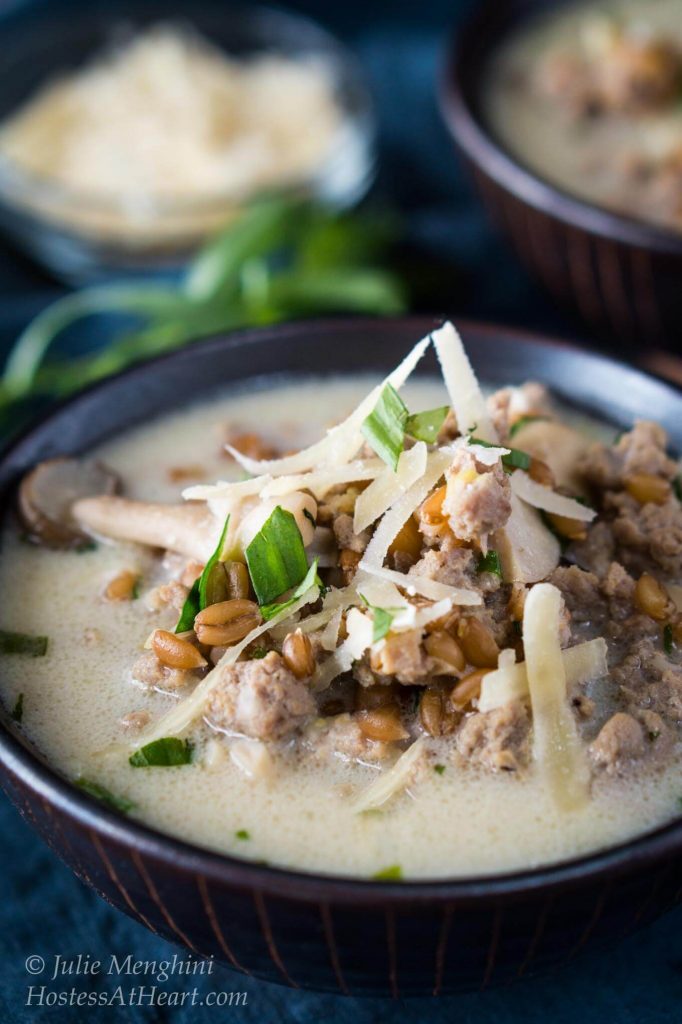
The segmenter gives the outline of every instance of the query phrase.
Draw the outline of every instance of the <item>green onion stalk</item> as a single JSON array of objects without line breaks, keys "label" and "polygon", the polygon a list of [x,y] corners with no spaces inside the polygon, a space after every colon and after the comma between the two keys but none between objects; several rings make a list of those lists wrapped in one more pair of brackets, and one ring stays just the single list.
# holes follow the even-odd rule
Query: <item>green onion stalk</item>
[{"label": "green onion stalk", "polygon": [[[219,332],[326,313],[398,314],[406,308],[406,294],[397,275],[381,266],[396,231],[391,219],[369,212],[337,214],[317,204],[264,197],[250,205],[230,227],[213,239],[198,253],[177,283],[133,281],[91,287],[63,297],[41,312],[19,336],[8,358],[0,382],[0,414],[14,427],[24,404],[33,399],[60,398],[133,364]],[[55,356],[56,343],[68,329],[92,316],[113,318],[114,324],[124,317],[128,326],[115,333],[107,347],[75,357]]]}]

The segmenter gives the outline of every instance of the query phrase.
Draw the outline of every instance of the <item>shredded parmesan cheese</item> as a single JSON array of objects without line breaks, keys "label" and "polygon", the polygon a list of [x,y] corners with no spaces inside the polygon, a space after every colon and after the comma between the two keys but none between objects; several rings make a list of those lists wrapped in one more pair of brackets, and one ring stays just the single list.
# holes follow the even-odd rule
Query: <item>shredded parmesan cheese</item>
[{"label": "shredded parmesan cheese", "polygon": [[460,337],[452,323],[446,322],[443,326],[432,333],[432,338],[441,367],[460,433],[464,435],[473,432],[481,439],[493,443],[497,442],[498,436],[488,413],[486,402]]},{"label": "shredded parmesan cheese", "polygon": [[406,491],[423,476],[427,466],[427,445],[423,442],[419,442],[410,449],[401,453],[396,472],[389,466],[384,466],[383,470],[365,490],[357,497],[354,513],[354,533],[359,534],[381,516]]},{"label": "shredded parmesan cheese", "polygon": [[[99,55],[89,66],[49,81],[3,125],[0,140],[1,155],[21,168],[86,197],[94,197],[96,204],[51,199],[50,210],[72,223],[113,235],[120,233],[147,234],[219,226],[233,212],[234,204],[266,189],[309,181],[324,165],[349,129],[336,98],[333,71],[325,62],[264,53],[249,59],[231,58],[197,34],[166,24],[155,25],[122,46]],[[173,209],[178,202],[195,209]]]},{"label": "shredded parmesan cheese", "polygon": [[[361,561],[359,568],[360,572],[384,580],[391,581],[408,592],[412,596],[418,594],[434,601],[449,599],[456,605],[477,605],[482,603],[481,595],[475,591],[454,587],[428,577],[414,574],[405,574],[381,567],[370,566]],[[356,576],[356,583],[362,590],[362,580]]]},{"label": "shredded parmesan cheese", "polygon": [[450,464],[451,457],[440,450],[429,454],[427,468],[422,477],[405,492],[383,516],[365,552],[360,568],[369,570],[381,567],[388,552],[389,546],[407,520],[426,497]]},{"label": "shredded parmesan cheese", "polygon": [[[528,681],[525,662],[516,664],[513,650],[504,650],[499,655],[498,669],[487,674],[483,680],[477,708],[483,713],[502,706],[515,700],[527,699],[529,695]],[[583,683],[608,675],[607,644],[603,638],[597,638],[561,651],[568,690]]]},{"label": "shredded parmesan cheese", "polygon": [[550,583],[539,583],[531,589],[525,601],[523,625],[524,648],[526,655],[526,668],[533,720],[534,757],[556,803],[563,811],[575,810],[584,804],[588,796],[589,770],[567,695],[567,679],[559,640],[562,599],[560,591]]},{"label": "shredded parmesan cheese", "polygon": [[535,508],[551,513],[584,522],[592,522],[597,515],[596,511],[535,481],[525,471],[517,470],[511,476],[511,487],[515,494],[525,502]]},{"label": "shredded parmesan cheese", "polygon": [[385,378],[383,382],[372,390],[351,414],[340,424],[332,428],[322,440],[295,454],[274,460],[255,460],[244,455],[236,449],[228,445],[227,449],[241,466],[252,475],[269,474],[276,476],[292,473],[297,473],[315,468],[340,466],[352,460],[365,442],[360,430],[363,422],[373,409],[384,387],[389,384],[397,390],[405,383],[424,354],[430,343],[430,337],[425,337],[411,350],[395,370]]}]

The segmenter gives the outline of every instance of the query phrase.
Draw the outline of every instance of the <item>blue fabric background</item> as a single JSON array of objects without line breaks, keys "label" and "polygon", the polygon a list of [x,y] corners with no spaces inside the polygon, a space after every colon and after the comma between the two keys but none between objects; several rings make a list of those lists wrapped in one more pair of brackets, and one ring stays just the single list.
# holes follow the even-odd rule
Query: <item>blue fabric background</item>
[{"label": "blue fabric background", "polygon": [[[25,1006],[29,984],[39,982],[25,971],[26,958],[37,953],[49,963],[57,953],[69,959],[80,954],[105,961],[112,954],[150,960],[169,958],[175,950],[105,904],[83,885],[43,846],[4,799],[0,803],[2,866],[0,873],[0,1023],[97,1020],[135,1024],[157,1021],[204,1023],[226,1016],[260,1024],[289,1021],[307,1024],[328,1019],[356,1024],[459,1021],[463,1024],[566,1024],[580,1019],[586,1024],[654,1024],[682,1019],[682,946],[677,929],[682,923],[680,910],[606,954],[594,955],[544,979],[526,981],[510,988],[462,997],[392,1003],[299,993],[260,983],[217,969],[210,978],[198,979],[199,991],[246,991],[247,1005],[225,1010],[203,1007],[152,1010],[117,1006],[83,1010]],[[456,163],[434,103],[434,82],[446,32],[471,3],[439,0],[376,0],[332,5],[321,0],[302,0],[294,5],[321,20],[347,40],[364,63],[372,84],[380,112],[382,165],[379,187],[406,211],[411,234],[453,259],[452,285],[442,297],[442,310],[570,333],[573,329],[527,278],[486,225],[477,202]],[[21,327],[61,289],[14,253],[0,247],[0,351],[4,353]],[[114,991],[117,980],[67,979],[58,987],[95,992]],[[177,978],[161,987],[183,991],[189,983]],[[2,12],[18,5],[0,1],[0,46],[2,42]],[[123,979],[123,989],[129,992],[136,979]]]}]

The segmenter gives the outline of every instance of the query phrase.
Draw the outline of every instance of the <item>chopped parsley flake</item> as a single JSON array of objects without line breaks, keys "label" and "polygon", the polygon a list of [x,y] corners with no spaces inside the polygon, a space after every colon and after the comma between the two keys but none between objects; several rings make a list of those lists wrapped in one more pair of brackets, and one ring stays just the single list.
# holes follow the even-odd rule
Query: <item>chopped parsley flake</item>
[{"label": "chopped parsley flake", "polygon": [[10,715],[13,722],[21,723],[23,716],[23,709],[24,695],[22,691],[18,696]]},{"label": "chopped parsley flake", "polygon": [[669,623],[663,628],[663,644],[665,653],[669,655],[673,652],[673,626]]},{"label": "chopped parsley flake", "polygon": [[372,880],[383,881],[390,881],[401,880],[403,876],[401,865],[394,864],[386,867],[372,876]]}]

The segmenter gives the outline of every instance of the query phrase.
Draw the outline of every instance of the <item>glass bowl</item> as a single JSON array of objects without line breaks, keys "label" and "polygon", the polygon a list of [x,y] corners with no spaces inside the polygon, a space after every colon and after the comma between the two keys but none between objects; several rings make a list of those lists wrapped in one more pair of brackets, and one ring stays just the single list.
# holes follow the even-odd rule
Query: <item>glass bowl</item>
[{"label": "glass bowl", "polygon": [[[325,161],[307,178],[277,190],[280,194],[317,199],[339,209],[357,203],[370,186],[375,172],[375,123],[372,104],[361,70],[343,46],[313,21],[269,7],[149,1],[119,0],[103,5],[89,6],[80,0],[66,0],[56,13],[46,1],[5,17],[0,23],[2,29],[0,122],[4,121],[45,82],[82,66],[100,51],[150,25],[161,22],[195,31],[231,57],[244,58],[265,54],[321,62],[330,76],[333,96],[342,115]],[[59,278],[79,285],[130,273],[157,274],[178,269],[208,236],[230,223],[253,194],[237,196],[233,191],[199,197],[160,198],[133,205],[121,197],[72,190],[54,179],[32,173],[6,158],[0,158],[0,228],[13,242]]]}]

